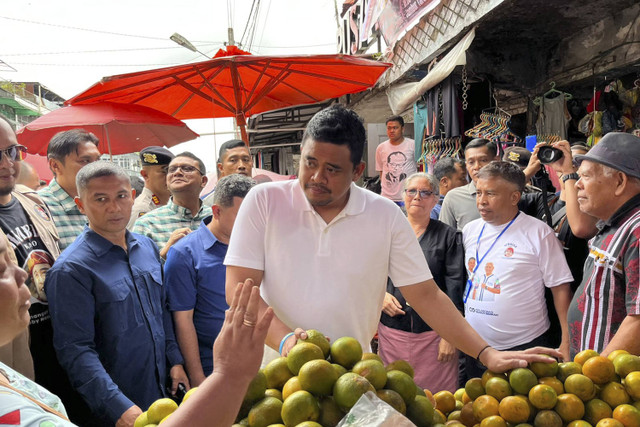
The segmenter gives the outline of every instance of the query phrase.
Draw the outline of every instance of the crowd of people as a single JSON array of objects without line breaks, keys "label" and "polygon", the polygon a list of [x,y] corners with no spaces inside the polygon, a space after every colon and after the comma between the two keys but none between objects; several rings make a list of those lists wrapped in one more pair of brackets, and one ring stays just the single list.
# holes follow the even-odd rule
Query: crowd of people
[{"label": "crowd of people", "polygon": [[[12,396],[0,402],[0,415],[16,412],[23,426],[50,419],[56,425],[130,425],[156,399],[198,386],[201,390],[164,425],[231,425],[248,384],[259,366],[265,344],[285,356],[307,329],[316,329],[333,338],[352,335],[367,349],[377,331],[380,354],[386,363],[405,358],[416,368],[416,383],[433,391],[458,388],[459,356],[464,362],[466,376],[477,376],[486,368],[499,372],[533,362],[567,358],[588,347],[606,354],[616,348],[640,354],[638,276],[640,221],[640,139],[627,134],[610,133],[587,153],[574,151],[566,140],[553,145],[564,154],[553,166],[563,186],[553,201],[553,218],[544,218],[539,191],[525,190],[533,174],[541,168],[536,148],[525,165],[498,159],[496,144],[480,138],[467,143],[464,161],[442,158],[432,174],[417,173],[413,157],[414,142],[402,136],[404,121],[396,116],[386,122],[389,137],[377,154],[383,196],[355,185],[364,172],[365,128],[356,113],[336,104],[315,114],[304,131],[298,179],[257,185],[251,178],[251,154],[242,141],[231,140],[221,146],[217,165],[218,179],[214,192],[203,200],[199,197],[208,180],[203,161],[189,151],[175,155],[162,147],[148,147],[140,152],[144,188],[137,200],[127,172],[100,158],[96,137],[80,129],[60,133],[51,140],[47,155],[54,179],[38,192],[17,182],[26,151],[7,122],[0,119],[0,267],[4,273],[0,285],[0,390]],[[581,261],[584,274],[581,282],[574,277]],[[590,237],[589,254],[583,250]]]}]

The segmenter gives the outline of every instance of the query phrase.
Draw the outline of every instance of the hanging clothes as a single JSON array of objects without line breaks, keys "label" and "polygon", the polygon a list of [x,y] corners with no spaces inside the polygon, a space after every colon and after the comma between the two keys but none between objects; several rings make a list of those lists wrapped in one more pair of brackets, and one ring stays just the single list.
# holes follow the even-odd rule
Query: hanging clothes
[{"label": "hanging clothes", "polygon": [[425,94],[427,102],[427,123],[425,135],[429,137],[434,137],[448,138],[460,136],[461,132],[457,93],[457,89],[454,80],[454,76],[450,75],[438,85]]},{"label": "hanging clothes", "polygon": [[552,98],[548,98],[542,97],[538,119],[536,123],[537,134],[557,135],[561,137],[561,139],[567,139],[568,131],[568,126],[571,118],[566,105],[566,99],[563,95]]},{"label": "hanging clothes", "polygon": [[428,118],[428,114],[427,103],[423,99],[419,99],[414,105],[413,111],[414,115],[414,140],[415,142],[414,155],[416,163],[420,159],[422,152],[422,143],[424,139],[424,135]]}]

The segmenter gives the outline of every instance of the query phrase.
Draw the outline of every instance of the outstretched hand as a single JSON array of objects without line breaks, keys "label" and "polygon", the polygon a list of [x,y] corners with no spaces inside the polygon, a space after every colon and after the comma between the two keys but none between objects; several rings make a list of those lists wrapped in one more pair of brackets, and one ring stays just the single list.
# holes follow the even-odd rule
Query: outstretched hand
[{"label": "outstretched hand", "polygon": [[545,347],[534,347],[529,349],[520,351],[501,351],[491,348],[487,349],[481,356],[481,362],[490,370],[498,373],[505,372],[511,369],[520,368],[525,368],[530,362],[543,362],[550,363],[563,358],[563,354],[558,350]]},{"label": "outstretched hand", "polygon": [[272,319],[274,315],[272,308],[268,308],[258,320],[259,289],[250,278],[243,283],[238,283],[230,307],[225,314],[225,321],[213,347],[214,367],[214,372],[228,375],[230,379],[239,376],[249,376],[253,377],[258,370],[263,356],[265,339]]}]

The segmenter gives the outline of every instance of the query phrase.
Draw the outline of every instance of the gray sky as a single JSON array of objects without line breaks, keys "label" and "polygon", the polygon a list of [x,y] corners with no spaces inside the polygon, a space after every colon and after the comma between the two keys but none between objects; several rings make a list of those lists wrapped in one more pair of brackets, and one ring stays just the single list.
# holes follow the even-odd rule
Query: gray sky
[{"label": "gray sky", "polygon": [[[201,56],[175,44],[168,38],[175,32],[180,33],[207,55],[212,56],[227,39],[227,30],[230,13],[236,41],[242,40],[253,0],[111,0],[107,1],[85,0],[0,0],[0,59],[18,71],[13,73],[0,64],[0,78],[15,81],[38,81],[66,99],[84,90],[104,76],[137,71],[203,60]],[[250,49],[253,54],[274,55],[336,53],[336,25],[334,0],[255,0],[260,9]],[[250,41],[247,33],[243,40]]]},{"label": "gray sky", "polygon": [[[252,38],[248,34],[243,35],[254,0],[111,0],[107,1],[87,0],[0,0],[0,60],[18,71],[11,71],[0,63],[0,80],[23,81],[37,81],[67,99],[86,89],[103,77],[203,60],[202,56],[177,45],[168,38],[176,31],[189,40],[201,51],[212,57],[228,41],[227,30],[231,19],[234,30],[236,42],[245,41],[243,49],[262,55],[331,54],[337,51],[337,35],[334,0],[256,0],[259,10]],[[232,137],[233,125],[231,119],[190,120],[186,123],[197,133],[221,132],[215,137],[205,136],[172,148],[174,152],[189,150],[201,157],[209,169],[214,170],[217,146]]]}]

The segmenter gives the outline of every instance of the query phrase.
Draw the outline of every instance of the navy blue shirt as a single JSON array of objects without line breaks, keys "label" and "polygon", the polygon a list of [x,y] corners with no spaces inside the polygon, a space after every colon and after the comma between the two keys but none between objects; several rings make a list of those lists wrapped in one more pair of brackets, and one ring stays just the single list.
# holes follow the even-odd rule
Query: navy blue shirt
[{"label": "navy blue shirt", "polygon": [[193,321],[198,340],[200,358],[204,374],[209,376],[213,369],[213,358],[212,347],[224,321],[225,312],[228,308],[225,296],[226,267],[223,263],[229,246],[220,242],[207,227],[212,217],[207,217],[200,225],[198,229],[181,239],[169,249],[164,269],[165,275],[165,286],[167,290],[169,308],[170,312],[194,310]]},{"label": "navy blue shirt", "polygon": [[68,374],[72,385],[84,398],[96,417],[103,421],[107,420],[113,425],[127,409],[135,404],[144,410],[157,399],[165,395],[164,389],[169,366],[184,364],[175,339],[162,281],[162,269],[157,247],[149,238],[126,231],[127,252],[115,245],[85,226],[84,231],[61,255],[47,274],[45,285],[54,332],[54,345],[59,361]]}]

